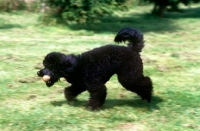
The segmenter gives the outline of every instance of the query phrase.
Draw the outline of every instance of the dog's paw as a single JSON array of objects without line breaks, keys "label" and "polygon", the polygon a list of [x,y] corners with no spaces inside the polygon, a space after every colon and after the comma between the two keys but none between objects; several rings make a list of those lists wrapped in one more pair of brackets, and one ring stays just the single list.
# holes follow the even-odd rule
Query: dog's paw
[{"label": "dog's paw", "polygon": [[70,102],[77,101],[76,97],[71,95],[66,95],[65,93],[65,97],[68,102]]},{"label": "dog's paw", "polygon": [[86,106],[86,108],[90,111],[99,111],[100,109],[100,107],[96,108],[95,108],[91,106]]},{"label": "dog's paw", "polygon": [[92,111],[96,111],[101,109],[100,108],[102,105],[102,103],[98,101],[91,100],[89,101],[88,102],[86,106],[86,108]]},{"label": "dog's paw", "polygon": [[67,99],[67,104],[69,105],[73,105],[79,100],[76,99],[75,99],[68,101]]}]

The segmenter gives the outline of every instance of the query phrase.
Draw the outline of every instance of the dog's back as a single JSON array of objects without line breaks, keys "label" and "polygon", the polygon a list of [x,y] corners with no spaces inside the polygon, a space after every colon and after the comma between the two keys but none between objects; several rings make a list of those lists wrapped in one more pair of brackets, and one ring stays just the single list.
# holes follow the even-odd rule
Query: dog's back
[{"label": "dog's back", "polygon": [[131,69],[138,70],[136,71],[142,73],[142,61],[138,52],[134,51],[130,48],[125,46],[111,45],[104,45],[106,46],[99,47],[81,54],[81,60],[79,61],[81,65],[81,66],[85,79],[90,79],[97,78],[97,77],[103,81],[108,81],[109,79],[113,74],[117,74],[121,72],[121,70],[124,70],[124,68],[127,68],[127,70],[133,70]]},{"label": "dog's back", "polygon": [[89,51],[82,53],[81,55],[85,62],[87,61],[88,62],[98,64],[96,63],[100,64],[101,63],[106,64],[106,61],[113,61],[112,64],[115,61],[119,62],[120,59],[120,62],[123,62],[127,60],[128,59],[129,59],[134,56],[138,56],[139,55],[138,52],[133,51],[131,48],[125,46],[111,45],[106,45],[104,46],[100,46],[102,47],[95,48]]}]

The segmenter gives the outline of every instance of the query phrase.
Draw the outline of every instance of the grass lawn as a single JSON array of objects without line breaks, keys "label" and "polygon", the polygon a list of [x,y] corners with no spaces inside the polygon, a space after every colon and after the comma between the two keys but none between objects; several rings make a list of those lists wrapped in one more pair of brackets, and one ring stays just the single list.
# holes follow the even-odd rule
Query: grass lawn
[{"label": "grass lawn", "polygon": [[[113,16],[101,19],[102,23],[92,23],[85,25],[74,24],[74,25],[54,27],[41,25],[38,20],[40,15],[26,12],[0,13],[0,131],[65,131],[69,130],[78,131],[156,131],[200,131],[200,47],[200,5],[196,5],[189,7],[183,7],[183,13],[166,13],[164,18],[159,18],[149,15],[148,13],[152,7],[148,6],[140,7],[136,7],[128,12],[117,12]],[[85,92],[80,95],[77,102],[69,103],[64,99],[63,88],[70,85],[63,79],[50,88],[47,88],[42,80],[37,77],[36,73],[42,66],[42,61],[45,55],[52,51],[59,51],[67,54],[72,53],[76,54],[110,43],[114,44],[113,40],[118,31],[124,27],[131,27],[136,28],[143,32],[146,41],[146,45],[141,54],[143,61],[145,74],[152,78],[154,85],[154,93],[152,102],[149,105],[146,101],[142,101],[137,95],[130,92],[121,87],[114,75],[106,85],[108,88],[108,95],[105,103],[100,111],[90,111],[85,108],[89,93]]]}]

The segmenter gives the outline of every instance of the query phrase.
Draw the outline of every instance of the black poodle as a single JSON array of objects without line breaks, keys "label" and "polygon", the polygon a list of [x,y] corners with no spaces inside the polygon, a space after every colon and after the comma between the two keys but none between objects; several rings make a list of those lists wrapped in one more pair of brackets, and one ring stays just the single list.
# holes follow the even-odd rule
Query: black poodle
[{"label": "black poodle", "polygon": [[64,93],[67,100],[70,101],[75,99],[77,95],[87,90],[90,94],[90,98],[87,103],[87,107],[92,110],[100,108],[104,104],[107,93],[105,83],[110,79],[113,74],[117,74],[118,80],[124,88],[130,91],[137,93],[141,98],[146,100],[150,103],[153,90],[152,82],[150,78],[143,75],[143,64],[139,54],[144,46],[143,34],[141,34],[138,30],[130,28],[124,28],[117,34],[114,40],[116,42],[122,42],[129,41],[128,47],[116,45],[106,45],[83,53],[79,55],[69,54],[71,55],[66,55],[62,53],[56,52],[51,52],[45,57],[43,61],[44,69],[41,69],[37,74],[41,77],[49,76],[49,78],[45,78],[43,79],[48,87],[50,87],[62,77],[63,77],[72,85],[64,89]]}]

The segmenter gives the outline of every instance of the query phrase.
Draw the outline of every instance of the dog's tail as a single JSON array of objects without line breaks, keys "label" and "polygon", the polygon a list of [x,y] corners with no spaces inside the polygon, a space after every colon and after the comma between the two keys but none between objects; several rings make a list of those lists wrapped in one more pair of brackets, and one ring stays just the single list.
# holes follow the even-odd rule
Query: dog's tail
[{"label": "dog's tail", "polygon": [[118,43],[127,41],[129,42],[128,47],[132,48],[133,50],[137,52],[141,52],[144,46],[143,34],[138,31],[138,30],[130,28],[123,28],[123,29],[119,31],[119,32],[116,36],[114,40],[114,41]]}]

